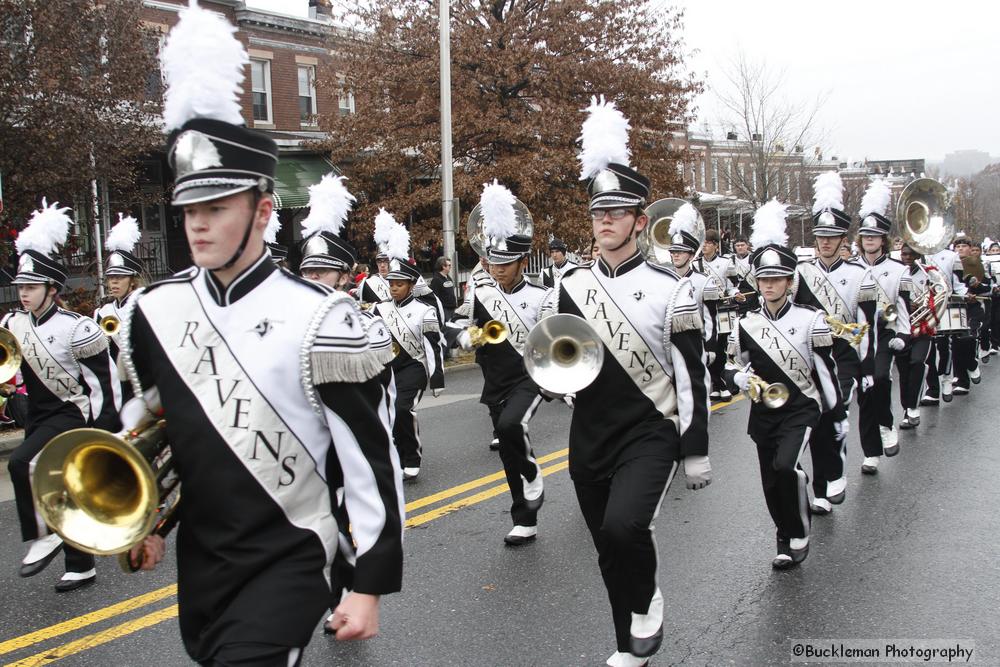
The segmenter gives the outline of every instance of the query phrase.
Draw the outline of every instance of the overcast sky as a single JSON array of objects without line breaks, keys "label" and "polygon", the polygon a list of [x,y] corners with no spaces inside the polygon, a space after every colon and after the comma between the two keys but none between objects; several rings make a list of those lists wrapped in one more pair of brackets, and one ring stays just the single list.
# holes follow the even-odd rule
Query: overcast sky
[{"label": "overcast sky", "polygon": [[[700,51],[689,61],[696,72],[706,74],[708,86],[721,83],[719,74],[740,47],[751,58],[765,61],[767,67],[784,73],[787,99],[809,101],[824,93],[828,99],[819,122],[826,136],[825,149],[843,159],[925,158],[935,162],[953,150],[978,149],[1000,158],[1000,4],[992,0],[952,0],[945,2],[882,0],[845,0],[821,3],[798,0],[652,0],[655,4],[680,6],[686,10],[685,37],[688,48]],[[248,5],[291,14],[305,15],[308,0],[248,0]],[[702,120],[715,121],[718,117],[711,89],[698,101]]]}]

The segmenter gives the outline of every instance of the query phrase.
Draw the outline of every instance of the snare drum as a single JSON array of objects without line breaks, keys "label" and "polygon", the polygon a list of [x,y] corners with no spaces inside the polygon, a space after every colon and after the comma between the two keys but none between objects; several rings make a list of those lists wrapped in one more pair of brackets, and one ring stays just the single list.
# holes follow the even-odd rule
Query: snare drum
[{"label": "snare drum", "polygon": [[937,327],[937,334],[944,335],[950,335],[965,334],[969,333],[968,312],[968,304],[963,297],[952,296]]},{"label": "snare drum", "polygon": [[737,305],[734,304],[730,305],[721,305],[718,310],[717,314],[718,326],[718,335],[726,335],[732,333],[736,328],[739,315],[739,309]]}]

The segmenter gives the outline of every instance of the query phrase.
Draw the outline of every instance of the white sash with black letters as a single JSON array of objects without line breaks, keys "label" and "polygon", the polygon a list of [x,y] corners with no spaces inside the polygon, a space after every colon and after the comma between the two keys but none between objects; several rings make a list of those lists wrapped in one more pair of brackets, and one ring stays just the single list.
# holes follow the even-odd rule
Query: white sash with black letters
[{"label": "white sash with black letters", "polygon": [[[785,335],[775,323],[758,313],[750,312],[742,320],[740,325],[748,335],[785,375],[790,380],[808,397],[820,404],[820,396],[812,378],[812,364],[810,359],[793,343]],[[802,344],[809,340],[812,334],[811,330],[803,332]]]},{"label": "white sash with black letters", "polygon": [[508,340],[517,352],[523,356],[524,347],[529,328],[514,308],[512,308],[505,294],[491,284],[475,288],[475,299],[483,305],[493,318],[505,324],[509,334]]},{"label": "white sash with black letters", "polygon": [[809,289],[817,299],[827,314],[838,317],[845,322],[854,321],[855,315],[847,302],[835,287],[828,274],[824,272],[811,263],[804,263],[799,265],[799,271],[806,280]]},{"label": "white sash with black letters", "polygon": [[372,290],[381,301],[386,301],[391,300],[388,281],[384,279],[380,274],[368,277],[367,282]]},{"label": "white sash with black letters", "polygon": [[76,363],[68,346],[70,342],[71,331],[60,332],[60,336],[65,334],[66,340],[62,342],[67,346],[62,361],[49,350],[44,339],[30,322],[30,315],[18,314],[11,317],[8,322],[8,328],[16,337],[20,344],[24,360],[32,369],[41,381],[61,400],[73,402],[81,411],[85,419],[89,417],[89,402],[80,380],[79,372],[73,373],[67,367],[68,363]]},{"label": "white sash with black letters", "polygon": [[[405,317],[392,300],[379,303],[375,310],[381,315],[393,338],[401,348],[405,350],[411,358],[423,362],[425,355],[422,333],[416,333],[405,321]],[[422,317],[417,326],[422,327]]]},{"label": "white sash with black letters", "polygon": [[[190,284],[150,291],[139,302],[143,315],[178,376],[187,386],[210,424],[264,491],[276,502],[292,525],[315,532],[323,544],[329,564],[337,543],[337,524],[332,515],[329,490],[315,457],[330,446],[331,438],[328,427],[318,419],[307,424],[299,418],[290,423],[278,413],[247,372],[210,318]],[[296,414],[312,413],[302,395],[303,407]],[[289,359],[297,359],[297,348],[289,347]],[[166,419],[184,419],[192,416],[167,414]],[[301,439],[308,437],[313,453]]]},{"label": "white sash with black letters", "polygon": [[591,270],[578,270],[573,273],[570,279],[562,281],[561,286],[572,299],[592,328],[598,333],[606,348],[634,382],[637,388],[650,399],[664,416],[675,416],[677,411],[677,401],[672,378],[649,346],[598,280]]}]

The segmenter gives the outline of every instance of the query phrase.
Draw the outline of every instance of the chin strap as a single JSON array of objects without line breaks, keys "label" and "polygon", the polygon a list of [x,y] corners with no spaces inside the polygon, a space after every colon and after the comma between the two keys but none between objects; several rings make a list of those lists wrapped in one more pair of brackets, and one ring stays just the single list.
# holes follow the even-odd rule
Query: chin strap
[{"label": "chin strap", "polygon": [[615,252],[619,250],[634,240],[634,234],[638,216],[635,216],[632,225],[628,234],[625,240],[618,246],[609,250],[611,252]]},{"label": "chin strap", "polygon": [[231,258],[221,266],[210,269],[209,270],[214,272],[231,268],[240,258],[245,250],[253,228],[253,225],[257,210],[257,206],[261,198],[261,194],[259,190],[253,188],[253,210],[250,218],[247,224],[240,244]]}]

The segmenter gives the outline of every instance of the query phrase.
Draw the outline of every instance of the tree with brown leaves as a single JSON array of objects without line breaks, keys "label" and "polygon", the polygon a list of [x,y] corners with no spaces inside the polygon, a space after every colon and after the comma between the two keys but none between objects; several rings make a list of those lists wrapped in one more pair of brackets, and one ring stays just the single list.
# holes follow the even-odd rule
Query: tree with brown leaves
[{"label": "tree with brown leaves", "polygon": [[[632,165],[652,178],[654,196],[678,195],[684,191],[677,165],[683,155],[672,147],[671,131],[683,131],[691,116],[691,99],[702,87],[685,68],[681,13],[639,0],[596,1],[590,0],[495,0],[491,2],[466,0],[451,4],[451,54],[454,191],[461,204],[463,222],[479,198],[484,183],[498,179],[532,210],[537,243],[554,233],[578,248],[590,243],[585,186],[580,180],[577,139],[591,96],[601,94],[614,101],[631,121]],[[438,4],[419,0],[374,0],[350,11],[357,39],[336,38],[334,60],[321,76],[327,85],[348,88],[356,100],[356,114],[321,118],[321,126],[331,136],[324,146],[350,179],[350,188],[360,196],[353,227],[356,236],[370,238],[371,221],[381,205],[409,225],[416,244],[436,244],[441,240]],[[460,239],[465,239],[464,223],[458,225]]]},{"label": "tree with brown leaves", "polygon": [[156,37],[141,26],[139,0],[116,0],[99,4],[89,0],[0,0],[0,173],[3,179],[4,210],[0,218],[6,236],[23,225],[32,209],[38,206],[42,196],[68,204],[78,201],[86,212],[91,180],[98,179],[126,197],[134,190],[139,159],[161,141],[158,125],[158,77],[153,46]]}]

